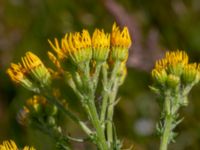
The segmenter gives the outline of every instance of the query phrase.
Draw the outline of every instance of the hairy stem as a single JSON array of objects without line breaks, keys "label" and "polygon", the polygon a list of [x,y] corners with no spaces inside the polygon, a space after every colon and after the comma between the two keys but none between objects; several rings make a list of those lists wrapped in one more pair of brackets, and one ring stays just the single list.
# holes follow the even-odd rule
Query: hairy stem
[{"label": "hairy stem", "polygon": [[163,135],[162,135],[161,139],[160,150],[167,150],[168,145],[170,141],[171,129],[173,119],[171,115],[167,115],[165,118],[165,122]]}]

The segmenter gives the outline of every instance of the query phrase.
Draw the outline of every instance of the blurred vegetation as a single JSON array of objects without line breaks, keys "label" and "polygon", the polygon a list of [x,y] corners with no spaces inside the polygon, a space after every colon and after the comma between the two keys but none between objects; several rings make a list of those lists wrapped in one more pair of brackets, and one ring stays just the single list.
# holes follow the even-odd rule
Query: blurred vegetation
[{"label": "blurred vegetation", "polygon": [[[53,150],[55,147],[54,142],[47,136],[30,128],[19,125],[15,119],[17,113],[24,103],[24,101],[32,95],[25,90],[12,84],[6,75],[5,71],[9,64],[13,61],[17,62],[20,58],[27,50],[31,50],[42,58],[45,64],[51,65],[46,56],[46,52],[51,49],[46,39],[52,39],[55,37],[61,38],[66,32],[79,31],[84,27],[92,31],[97,27],[110,31],[112,25],[115,20],[123,22],[122,18],[116,18],[109,11],[105,5],[106,1],[112,0],[76,0],[72,1],[68,0],[2,0],[0,3],[0,97],[0,141],[7,139],[14,139],[19,145],[23,145],[27,144],[35,146],[38,150],[43,149]],[[145,44],[152,29],[157,32],[158,44],[162,52],[167,49],[182,49],[189,53],[190,59],[200,61],[200,1],[198,0],[136,0],[118,0],[113,2],[118,4],[131,16],[133,16],[133,23],[137,23],[140,27],[142,40],[141,44]],[[150,91],[148,87],[151,83],[150,72],[141,71],[141,68],[134,68],[130,67],[128,71],[128,75],[124,84],[120,89],[119,95],[122,99],[118,105],[115,112],[115,120],[118,132],[126,147],[133,145],[138,150],[151,150],[158,149],[159,143],[159,138],[156,134],[155,126],[156,122],[159,118],[159,108],[156,102],[155,97]],[[176,143],[170,146],[169,150],[200,150],[200,108],[199,94],[200,86],[196,86],[190,94],[190,103],[188,107],[181,110],[181,115],[185,118],[182,124],[178,126],[179,135],[177,137]],[[67,133],[70,133],[75,136],[83,135],[72,122],[62,119],[62,113],[59,117],[61,122],[65,128]],[[63,87],[63,91],[69,94],[69,104],[73,106],[74,110],[78,113],[80,109],[76,108],[78,103],[71,92]],[[77,149],[90,149],[90,144],[77,144],[73,143]],[[153,57],[153,53],[147,57]],[[134,40],[133,42],[133,52],[134,50]]]}]

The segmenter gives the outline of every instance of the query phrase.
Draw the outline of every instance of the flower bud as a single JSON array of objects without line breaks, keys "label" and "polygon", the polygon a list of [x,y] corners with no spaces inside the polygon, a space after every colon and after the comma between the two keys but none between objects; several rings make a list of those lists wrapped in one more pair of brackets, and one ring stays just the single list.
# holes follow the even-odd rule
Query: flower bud
[{"label": "flower bud", "polygon": [[195,63],[191,64],[189,64],[185,66],[183,70],[182,79],[185,84],[190,84],[197,81],[196,80],[196,79],[199,80],[199,74],[197,68],[197,64]]},{"label": "flower bud", "polygon": [[56,115],[58,110],[56,106],[55,105],[47,104],[45,107],[45,112],[46,112],[48,116],[52,116]]},{"label": "flower bud", "polygon": [[166,82],[167,87],[171,88],[175,88],[179,85],[180,81],[180,78],[179,77],[172,74],[171,74],[169,75],[168,76]]},{"label": "flower bud", "polygon": [[152,73],[152,77],[156,83],[161,84],[159,85],[164,85],[167,79],[167,74],[165,70],[164,69],[157,71],[159,70],[153,69]]},{"label": "flower bud", "polygon": [[30,113],[31,113],[35,115],[39,115],[43,113],[43,108],[45,104],[46,106],[46,102],[47,102],[45,98],[44,97],[35,95],[36,96],[34,96],[31,98],[27,100],[26,105],[30,111]]},{"label": "flower bud", "polygon": [[52,127],[56,125],[56,121],[54,117],[50,116],[48,116],[47,120],[47,124]]}]

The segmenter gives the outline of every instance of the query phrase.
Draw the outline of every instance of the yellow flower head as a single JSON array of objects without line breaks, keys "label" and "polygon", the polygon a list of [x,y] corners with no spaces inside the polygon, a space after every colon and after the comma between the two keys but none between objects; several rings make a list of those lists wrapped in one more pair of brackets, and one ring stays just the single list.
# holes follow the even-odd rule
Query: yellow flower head
[{"label": "yellow flower head", "polygon": [[44,65],[38,56],[37,56],[31,52],[30,51],[26,53],[25,57],[22,57],[22,63],[25,69],[29,71],[31,71],[40,66],[44,66]]},{"label": "yellow flower head", "polygon": [[18,148],[14,141],[10,140],[11,141],[3,141],[3,142],[0,146],[0,150],[18,150]]},{"label": "yellow flower head", "polygon": [[110,46],[110,34],[107,33],[107,35],[104,31],[104,30],[95,29],[95,30],[92,37],[92,47],[95,48],[109,48]]},{"label": "yellow flower head", "polygon": [[[15,142],[11,140],[9,141],[3,141],[3,142],[0,146],[0,150],[18,150],[19,149],[15,143]],[[22,149],[25,150],[35,150],[35,148],[26,146]]]},{"label": "yellow flower head", "polygon": [[26,69],[20,64],[16,64],[12,63],[11,64],[10,68],[7,69],[7,73],[13,82],[18,83],[16,84],[20,84],[26,88],[32,90],[34,89],[34,85],[32,83],[27,77],[26,75],[27,73]]},{"label": "yellow flower head", "polygon": [[38,56],[37,56],[31,52],[27,52],[25,56],[26,57],[22,57],[22,62],[23,66],[30,74],[31,75],[38,81],[43,85],[49,85],[51,81],[51,76],[48,70],[44,65]]},{"label": "yellow flower head", "polygon": [[166,69],[167,69],[168,72],[171,72],[179,75],[180,73],[181,75],[181,71],[184,66],[188,64],[188,55],[183,51],[176,51],[174,52],[166,52],[166,54],[164,58],[160,60],[157,61],[155,67],[155,69],[159,70]]},{"label": "yellow flower head", "polygon": [[128,50],[131,45],[131,40],[128,29],[129,28],[125,27],[121,30],[123,31],[120,30],[118,26],[117,27],[115,23],[114,24],[112,29],[111,38],[111,47],[110,60],[113,61],[120,60],[118,61],[123,61],[127,58],[128,54]]},{"label": "yellow flower head", "polygon": [[198,82],[200,77],[200,73],[198,69],[198,65],[195,63],[191,64],[189,64],[185,65],[183,70],[182,79],[186,84],[189,83],[189,84],[193,82],[197,83]]},{"label": "yellow flower head", "polygon": [[69,58],[76,64],[78,64],[85,61],[89,61],[90,60],[92,56],[91,39],[88,31],[87,30],[83,30],[82,33],[79,32],[67,34],[66,35],[64,39],[63,46],[68,52],[69,54]]},{"label": "yellow flower head", "polygon": [[7,72],[11,79],[13,81],[17,83],[22,82],[20,81],[24,80],[25,76],[25,71],[21,65],[22,64],[17,64],[11,63],[10,69],[9,67],[7,71]]},{"label": "yellow flower head", "polygon": [[97,61],[106,61],[107,58],[109,53],[110,47],[110,34],[105,34],[103,30],[96,29],[93,34],[92,39],[93,55],[93,59]]},{"label": "yellow flower head", "polygon": [[[50,78],[50,74],[48,70],[44,65],[40,59],[34,54],[30,52],[27,52],[25,57],[22,57],[22,63],[16,64],[12,63],[10,67],[11,68],[8,68],[7,72],[11,79],[13,81],[20,84],[26,88],[27,88],[30,90],[34,91],[38,90],[36,86],[37,83],[38,85],[38,82],[43,85],[49,85],[51,81]],[[30,76],[33,77],[33,78],[30,78]],[[35,81],[33,80],[34,77]]]},{"label": "yellow flower head", "polygon": [[114,46],[119,47],[126,48],[128,49],[131,45],[131,40],[129,32],[127,27],[124,27],[121,32],[119,28],[116,24],[117,23],[114,23],[112,28],[111,39],[111,45]]}]

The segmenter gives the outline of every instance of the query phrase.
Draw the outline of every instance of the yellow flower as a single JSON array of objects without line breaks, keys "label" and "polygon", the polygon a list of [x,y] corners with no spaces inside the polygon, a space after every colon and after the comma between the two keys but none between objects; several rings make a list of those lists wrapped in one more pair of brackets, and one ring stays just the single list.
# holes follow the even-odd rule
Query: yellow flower
[{"label": "yellow flower", "polygon": [[39,81],[39,84],[40,82],[42,86],[48,86],[51,82],[51,76],[48,70],[44,65],[38,56],[37,56],[31,52],[27,52],[25,56],[26,57],[22,57],[22,62],[23,66],[30,74],[31,75],[38,81]]},{"label": "yellow flower", "polygon": [[110,56],[112,61],[117,61],[115,60],[123,61],[127,58],[128,54],[128,49],[130,48],[131,44],[131,40],[128,29],[129,28],[125,27],[121,30],[123,31],[120,30],[118,26],[117,27],[115,23],[114,24],[112,28],[111,39],[111,52]]},{"label": "yellow flower", "polygon": [[180,75],[182,72],[183,67],[188,64],[188,55],[183,51],[176,51],[174,52],[166,52],[166,54],[164,58],[160,60],[157,61],[155,65],[155,69],[157,70],[166,69],[167,72],[170,73],[177,75]]},{"label": "yellow flower", "polygon": [[49,39],[49,42],[54,51],[57,53],[59,59],[67,58],[71,60],[73,63],[77,64],[81,63],[85,61],[89,61],[91,59],[92,55],[92,50],[91,39],[88,31],[86,30],[82,30],[82,33],[78,32],[66,34],[61,40],[61,45],[59,45],[59,43],[57,39],[55,39],[55,46]]},{"label": "yellow flower", "polygon": [[51,81],[50,77],[51,77],[49,72],[42,62],[36,55],[31,52],[27,52],[25,57],[22,57],[22,63],[17,64],[11,63],[10,69],[9,67],[7,70],[7,72],[13,82],[20,84],[26,88],[33,91],[38,91],[36,84],[38,84],[38,81],[42,86],[46,85],[45,86],[49,85]]},{"label": "yellow flower", "polygon": [[191,64],[189,64],[185,66],[184,67],[182,77],[182,81],[183,79],[184,83],[189,84],[195,82],[195,83],[199,81],[200,76],[198,68],[198,65],[195,63]]},{"label": "yellow flower", "polygon": [[10,140],[11,141],[3,141],[3,142],[0,146],[0,150],[18,150],[18,148],[14,141]]},{"label": "yellow flower", "polygon": [[31,89],[33,89],[34,88],[32,82],[28,79],[26,75],[27,73],[26,69],[22,67],[22,65],[21,64],[17,64],[11,63],[11,64],[10,68],[7,69],[7,73],[13,82],[18,83],[16,84],[20,84],[26,88]]},{"label": "yellow flower", "polygon": [[92,55],[91,39],[88,31],[87,30],[83,30],[82,33],[77,32],[75,33],[70,33],[70,34],[65,36],[65,40],[64,44],[65,50],[66,48],[69,54],[69,58],[76,64],[83,63],[81,62],[89,61],[91,59]]},{"label": "yellow flower", "polygon": [[156,70],[158,69],[153,69],[151,75],[152,73],[152,77],[156,83],[157,82],[159,84],[164,85],[167,79],[167,74],[165,70],[164,69]]},{"label": "yellow flower", "polygon": [[198,69],[198,65],[195,63],[189,63],[189,59],[187,53],[183,51],[181,51],[177,50],[179,51],[170,52],[166,52],[165,57],[157,61],[156,62],[155,67],[152,71],[152,76],[154,80],[158,83],[162,85],[164,85],[166,80],[168,85],[172,85],[173,83],[173,86],[178,85],[178,83],[191,84],[195,84],[199,81],[200,75],[200,73]]},{"label": "yellow flower", "polygon": [[22,64],[17,64],[11,63],[10,69],[9,67],[7,71],[7,72],[11,79],[13,81],[17,83],[22,82],[20,81],[24,80],[25,76],[24,73],[25,75],[25,69],[20,65]]},{"label": "yellow flower", "polygon": [[115,47],[117,47],[128,48],[126,49],[130,48],[131,44],[131,40],[129,32],[127,27],[124,27],[122,31],[120,31],[119,27],[115,24],[117,23],[114,23],[112,28],[111,39],[111,45]]},{"label": "yellow flower", "polygon": [[93,59],[97,61],[106,61],[107,58],[109,53],[110,47],[110,34],[105,34],[103,30],[96,29],[93,34],[92,39],[93,55]]},{"label": "yellow flower", "polygon": [[[15,142],[11,140],[9,141],[3,141],[3,142],[0,146],[0,150],[18,150],[19,149],[15,143]],[[35,150],[35,148],[26,146],[22,149],[25,150]]]}]

